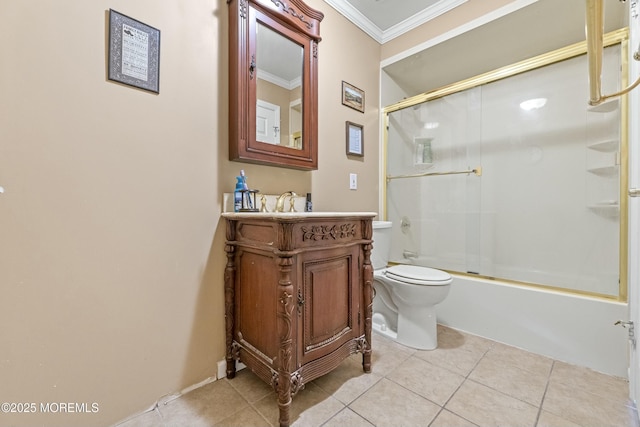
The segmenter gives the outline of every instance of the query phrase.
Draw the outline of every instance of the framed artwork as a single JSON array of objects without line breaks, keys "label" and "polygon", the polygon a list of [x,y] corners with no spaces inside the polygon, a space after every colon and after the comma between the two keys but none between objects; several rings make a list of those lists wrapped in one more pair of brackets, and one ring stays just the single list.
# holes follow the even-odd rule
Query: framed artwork
[{"label": "framed artwork", "polygon": [[363,157],[363,126],[352,122],[346,121],[346,151],[347,155],[359,156]]},{"label": "framed artwork", "polygon": [[342,104],[349,107],[364,113],[365,97],[365,92],[362,90],[342,80]]},{"label": "framed artwork", "polygon": [[159,67],[160,45],[160,31],[134,19],[110,9],[109,14],[108,79],[149,91],[159,94]]}]

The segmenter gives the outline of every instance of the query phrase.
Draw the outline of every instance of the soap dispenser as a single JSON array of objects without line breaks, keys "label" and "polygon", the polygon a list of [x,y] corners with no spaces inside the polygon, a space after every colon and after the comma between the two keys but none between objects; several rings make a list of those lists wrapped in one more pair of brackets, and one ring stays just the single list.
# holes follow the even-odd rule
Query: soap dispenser
[{"label": "soap dispenser", "polygon": [[244,184],[244,178],[241,176],[237,176],[236,179],[237,180],[234,193],[234,210],[235,212],[239,212],[242,207],[243,194]]}]

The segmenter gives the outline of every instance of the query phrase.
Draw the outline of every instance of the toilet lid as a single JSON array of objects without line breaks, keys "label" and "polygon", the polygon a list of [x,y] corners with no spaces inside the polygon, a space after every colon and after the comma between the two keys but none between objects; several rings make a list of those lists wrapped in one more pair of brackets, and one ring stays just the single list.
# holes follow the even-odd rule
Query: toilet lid
[{"label": "toilet lid", "polygon": [[449,284],[452,280],[451,276],[446,272],[426,267],[411,265],[396,265],[386,269],[386,275],[391,278],[403,282],[421,285],[444,285]]}]

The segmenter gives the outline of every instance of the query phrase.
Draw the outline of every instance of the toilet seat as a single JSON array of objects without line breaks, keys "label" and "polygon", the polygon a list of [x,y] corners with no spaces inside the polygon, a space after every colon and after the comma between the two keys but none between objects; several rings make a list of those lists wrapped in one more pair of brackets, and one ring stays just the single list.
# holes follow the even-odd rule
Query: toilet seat
[{"label": "toilet seat", "polygon": [[447,285],[451,283],[452,277],[446,272],[426,267],[411,265],[398,265],[387,268],[384,272],[386,276],[397,281],[416,285],[431,286]]}]

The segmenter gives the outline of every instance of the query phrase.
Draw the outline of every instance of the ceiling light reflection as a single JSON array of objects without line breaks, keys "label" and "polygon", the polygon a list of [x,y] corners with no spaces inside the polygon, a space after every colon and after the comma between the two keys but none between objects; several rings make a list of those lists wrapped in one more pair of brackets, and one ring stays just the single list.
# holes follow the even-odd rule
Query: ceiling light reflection
[{"label": "ceiling light reflection", "polygon": [[520,104],[520,108],[526,111],[529,111],[541,108],[546,104],[547,100],[547,98],[533,98],[535,99],[531,99],[521,102]]}]

